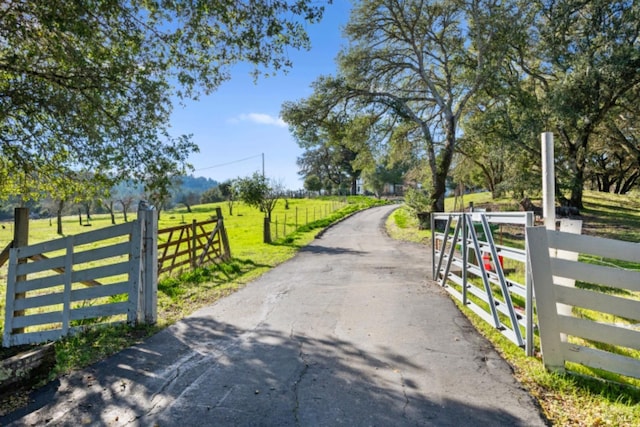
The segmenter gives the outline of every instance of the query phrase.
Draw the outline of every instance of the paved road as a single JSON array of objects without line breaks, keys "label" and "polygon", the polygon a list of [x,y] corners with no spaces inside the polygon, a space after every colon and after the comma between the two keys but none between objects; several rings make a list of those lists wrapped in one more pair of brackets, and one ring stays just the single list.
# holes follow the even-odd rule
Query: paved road
[{"label": "paved road", "polygon": [[293,258],[232,295],[165,330],[146,341],[88,369],[63,378],[44,389],[21,420],[14,414],[1,421],[2,426],[13,419],[16,425],[253,426],[499,426],[531,426],[546,425],[532,399],[513,378],[510,369],[485,339],[481,338],[440,288],[429,280],[430,252],[422,246],[392,241],[382,230],[383,220],[394,207],[381,207],[362,212],[331,228]]}]

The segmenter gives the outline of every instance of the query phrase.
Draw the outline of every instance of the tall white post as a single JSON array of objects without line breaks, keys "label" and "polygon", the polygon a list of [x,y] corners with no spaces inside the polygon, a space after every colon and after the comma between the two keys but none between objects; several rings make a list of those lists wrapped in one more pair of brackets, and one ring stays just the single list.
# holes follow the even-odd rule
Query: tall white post
[{"label": "tall white post", "polygon": [[158,214],[153,206],[149,206],[144,202],[140,202],[138,213],[138,219],[144,222],[143,229],[142,243],[143,259],[143,275],[141,287],[140,304],[142,307],[142,313],[143,319],[138,319],[139,323],[150,324],[155,324],[157,321],[157,295],[158,273],[158,244],[157,240],[158,224]]},{"label": "tall white post", "polygon": [[[546,132],[541,135],[542,149],[543,194],[543,213],[545,221],[545,227],[549,230],[556,230],[555,199],[554,151],[554,142],[553,133]],[[568,259],[577,260],[578,254],[550,249],[550,256],[554,258]],[[575,232],[579,234],[581,229],[581,221],[577,222],[563,222],[561,225],[561,231]],[[557,303],[556,309],[559,314],[566,316],[573,316],[572,305]],[[553,277],[553,283],[571,287],[575,285],[575,281],[559,277]],[[568,337],[565,333],[561,333],[560,336],[561,341],[566,342]]]},{"label": "tall white post", "polygon": [[553,133],[549,132],[541,133],[542,159],[542,170],[543,180],[542,184],[543,198],[543,215],[545,222],[545,227],[552,230],[556,230],[555,203],[555,190],[554,157],[554,140]]}]

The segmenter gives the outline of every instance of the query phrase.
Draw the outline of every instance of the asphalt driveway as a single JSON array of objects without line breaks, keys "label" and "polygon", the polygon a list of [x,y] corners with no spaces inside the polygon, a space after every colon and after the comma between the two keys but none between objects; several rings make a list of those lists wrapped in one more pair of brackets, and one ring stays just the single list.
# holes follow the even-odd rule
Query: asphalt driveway
[{"label": "asphalt driveway", "polygon": [[1,419],[1,425],[194,426],[540,426],[546,424],[531,396],[515,381],[510,368],[473,328],[442,289],[429,280],[431,263],[428,247],[391,240],[383,231],[383,220],[395,207],[387,206],[364,211],[334,226],[291,259],[234,294],[198,312],[145,341],[87,369],[59,379],[36,394],[30,407]]}]

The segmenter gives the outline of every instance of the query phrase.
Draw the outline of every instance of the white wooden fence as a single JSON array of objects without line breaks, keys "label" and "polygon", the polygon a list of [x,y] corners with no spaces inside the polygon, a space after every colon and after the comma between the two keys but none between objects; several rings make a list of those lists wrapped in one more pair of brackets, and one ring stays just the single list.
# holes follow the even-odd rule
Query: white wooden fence
[{"label": "white wooden fence", "polygon": [[[640,292],[640,271],[629,270],[610,265],[598,265],[552,256],[556,250],[595,256],[605,260],[619,260],[640,264],[640,243],[632,243],[548,230],[543,227],[528,227],[526,231],[528,255],[536,300],[541,346],[545,366],[552,370],[565,371],[565,362],[572,362],[640,379],[640,359],[637,355],[640,350],[640,301],[636,298]],[[575,315],[584,309],[608,314],[608,320],[591,321],[588,315]],[[567,286],[565,279],[575,279],[588,285],[579,287]],[[559,305],[573,306],[573,314],[567,314],[559,309]]]},{"label": "white wooden fence", "polygon": [[84,328],[86,324],[126,321],[130,323],[154,323],[156,319],[157,267],[157,213],[152,210],[140,210],[136,221],[33,245],[10,249],[8,272],[3,347],[54,340]]}]

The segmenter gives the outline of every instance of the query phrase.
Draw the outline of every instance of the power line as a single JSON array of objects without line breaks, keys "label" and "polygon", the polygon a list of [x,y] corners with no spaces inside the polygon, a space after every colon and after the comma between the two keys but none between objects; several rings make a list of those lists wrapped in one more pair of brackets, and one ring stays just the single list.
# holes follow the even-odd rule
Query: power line
[{"label": "power line", "polygon": [[216,168],[230,165],[246,161],[252,159],[264,156],[261,153],[260,155],[256,155],[249,157],[224,163],[211,166],[197,169],[195,169],[195,171],[199,171]]}]

